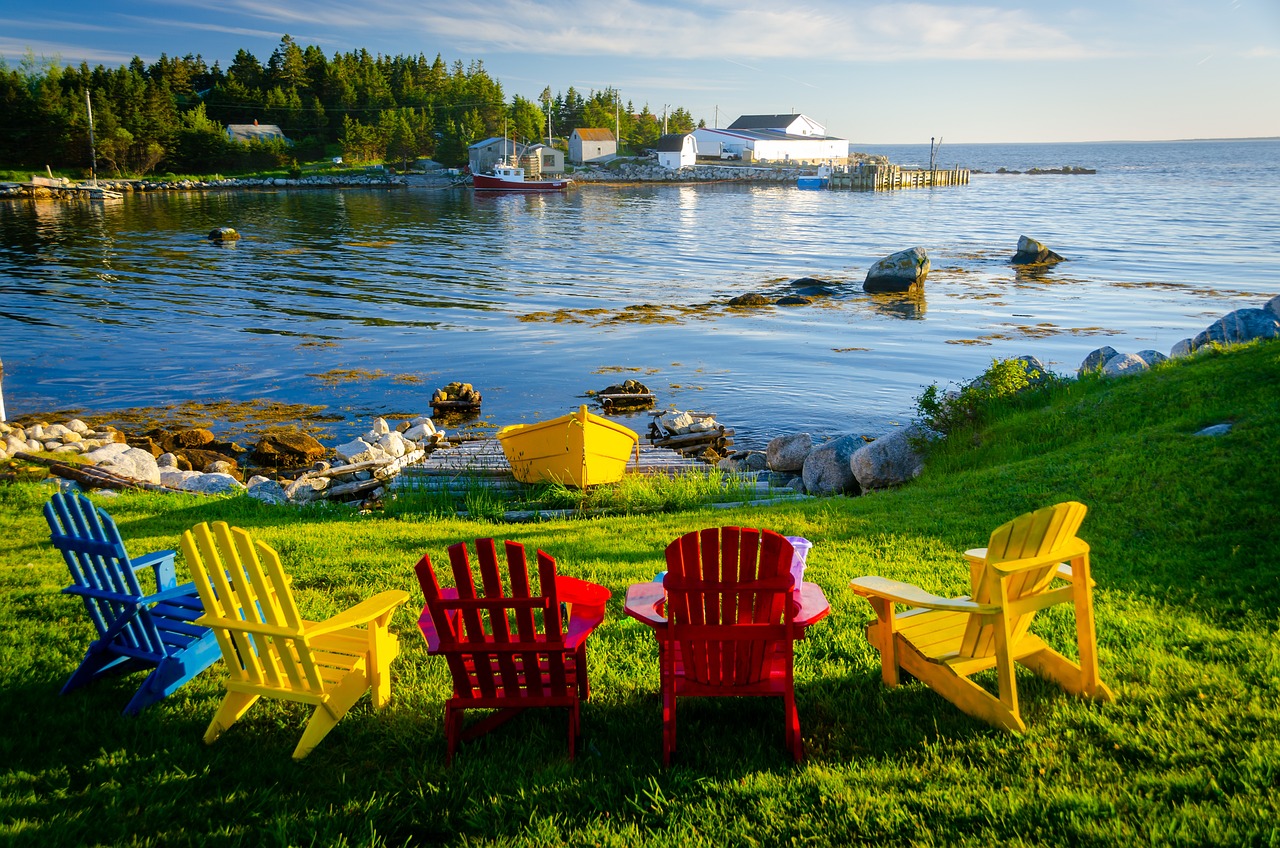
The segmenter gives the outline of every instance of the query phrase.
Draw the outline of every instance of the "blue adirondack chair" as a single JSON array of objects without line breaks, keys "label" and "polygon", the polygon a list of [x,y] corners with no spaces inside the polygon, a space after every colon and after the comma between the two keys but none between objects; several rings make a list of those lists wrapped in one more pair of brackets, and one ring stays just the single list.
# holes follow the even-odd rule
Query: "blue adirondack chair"
[{"label": "blue adirondack chair", "polygon": [[[62,552],[73,581],[63,592],[81,597],[98,634],[83,660],[61,690],[63,695],[105,675],[151,667],[151,672],[123,712],[131,716],[167,696],[222,657],[212,630],[192,623],[204,610],[193,583],[176,585],[174,551],[157,551],[131,561],[114,521],[106,511],[96,507],[85,497],[58,493],[44,507],[53,545]],[[137,571],[153,569],[156,586],[155,592],[144,593]]]}]

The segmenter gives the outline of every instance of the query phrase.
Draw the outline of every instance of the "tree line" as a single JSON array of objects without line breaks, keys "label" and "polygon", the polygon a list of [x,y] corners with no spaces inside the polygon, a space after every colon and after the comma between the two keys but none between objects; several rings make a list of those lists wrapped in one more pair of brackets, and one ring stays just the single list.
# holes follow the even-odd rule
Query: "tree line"
[{"label": "tree line", "polygon": [[[548,86],[537,103],[515,94],[508,103],[501,84],[490,76],[481,61],[447,63],[439,56],[374,56],[364,49],[327,56],[316,45],[302,47],[286,34],[265,63],[242,48],[224,71],[216,61],[210,67],[200,54],[171,59],[166,53],[149,66],[138,57],[118,68],[62,67],[57,59],[37,58],[30,51],[15,67],[0,59],[0,165],[22,168],[90,169],[95,150],[98,173],[139,176],[154,172],[203,173],[274,168],[324,156],[337,147],[350,162],[401,162],[428,156],[450,167],[466,164],[469,144],[504,133],[520,141],[565,137],[576,127],[599,127],[618,131],[621,150],[651,147],[664,130],[690,132],[696,123],[683,107],[658,117],[646,105],[638,112],[613,89],[583,94],[572,87],[553,96]],[[287,139],[245,142],[229,139],[226,126],[256,123],[279,125]]]}]

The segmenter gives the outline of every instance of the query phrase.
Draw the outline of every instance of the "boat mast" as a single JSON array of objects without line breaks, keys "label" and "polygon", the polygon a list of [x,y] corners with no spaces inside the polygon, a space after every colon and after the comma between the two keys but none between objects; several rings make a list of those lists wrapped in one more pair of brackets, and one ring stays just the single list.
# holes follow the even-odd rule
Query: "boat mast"
[{"label": "boat mast", "polygon": [[96,186],[96,152],[94,134],[94,125],[92,112],[90,91],[87,88],[85,92],[91,157],[91,184]]}]

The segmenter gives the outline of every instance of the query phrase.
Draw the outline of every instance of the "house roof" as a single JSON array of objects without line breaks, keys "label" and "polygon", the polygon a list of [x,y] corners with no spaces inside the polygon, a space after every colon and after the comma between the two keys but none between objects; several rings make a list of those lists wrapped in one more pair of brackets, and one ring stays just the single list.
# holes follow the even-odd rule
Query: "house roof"
[{"label": "house roof", "polygon": [[658,152],[682,152],[688,134],[678,133],[661,136],[657,141],[654,149]]},{"label": "house roof", "polygon": [[573,132],[577,134],[580,139],[590,141],[615,141],[614,136],[612,132],[606,129],[598,128],[576,128]]},{"label": "house roof", "polygon": [[505,143],[514,149],[518,149],[519,145],[515,142],[503,137],[490,137],[469,145],[468,149],[475,149],[486,148],[498,144]]},{"label": "house roof", "polygon": [[742,115],[727,128],[733,130],[747,130],[780,129],[788,127],[802,116],[798,114],[788,115]]},{"label": "house roof", "polygon": [[699,130],[706,134],[711,134],[745,140],[776,141],[814,142],[823,141],[844,141],[845,139],[833,136],[791,134],[776,130],[743,130],[709,129]]},{"label": "house roof", "polygon": [[251,124],[227,124],[227,131],[230,138],[237,140],[250,140],[264,138],[285,138],[284,133],[278,125],[255,123]]}]

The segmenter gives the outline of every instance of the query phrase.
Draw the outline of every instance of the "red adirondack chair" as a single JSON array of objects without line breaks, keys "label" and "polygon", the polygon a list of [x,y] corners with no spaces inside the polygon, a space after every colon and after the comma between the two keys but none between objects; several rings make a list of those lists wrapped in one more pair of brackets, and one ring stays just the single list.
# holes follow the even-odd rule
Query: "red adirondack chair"
[{"label": "red adirondack chair", "polygon": [[626,612],[654,629],[659,646],[660,680],[663,708],[663,759],[668,766],[676,747],[677,698],[711,696],[770,696],[783,698],[787,747],[797,762],[804,756],[793,686],[793,646],[805,627],[825,617],[830,608],[816,585],[794,586],[791,571],[793,547],[784,537],[770,530],[728,527],[690,532],[671,543],[666,550],[667,573],[661,584],[664,594],[655,591],[657,584],[636,584],[629,589]]},{"label": "red adirondack chair", "polygon": [[[569,707],[569,755],[572,760],[579,730],[579,703],[589,697],[586,639],[603,620],[606,602],[611,594],[605,587],[556,573],[556,560],[542,551],[537,551],[537,595],[532,588],[523,545],[505,541],[507,582],[504,588],[494,539],[476,539],[475,547],[480,569],[480,586],[477,592],[465,542],[448,548],[455,588],[441,588],[428,555],[414,566],[426,600],[419,624],[431,654],[445,656],[452,676],[455,694],[445,704],[446,759],[450,764],[460,741],[488,733],[528,707]],[[464,712],[476,708],[492,708],[499,711],[463,730]],[[562,603],[568,611],[567,628],[563,620]]]}]

